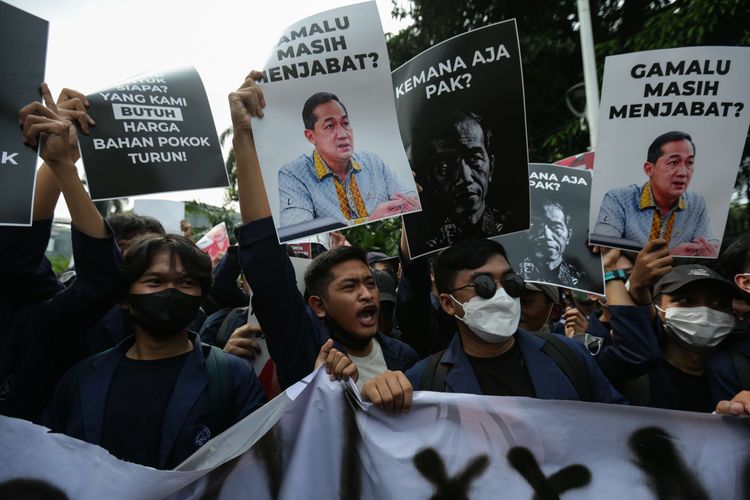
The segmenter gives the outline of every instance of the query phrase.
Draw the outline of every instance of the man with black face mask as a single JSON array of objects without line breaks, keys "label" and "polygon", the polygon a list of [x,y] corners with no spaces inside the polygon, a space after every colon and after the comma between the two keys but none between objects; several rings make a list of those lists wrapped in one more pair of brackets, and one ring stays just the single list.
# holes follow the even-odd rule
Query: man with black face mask
[{"label": "man with black face mask", "polygon": [[265,401],[264,393],[250,365],[240,358],[201,344],[199,338],[186,327],[195,316],[203,296],[211,285],[211,265],[209,257],[183,236],[168,235],[144,239],[131,248],[124,258],[123,275],[127,287],[122,303],[135,323],[135,335],[127,338],[113,348],[83,361],[71,369],[61,381],[43,417],[43,422],[54,431],[100,445],[121,459],[162,469],[174,468],[211,438],[260,407]]},{"label": "man with black face mask", "polygon": [[[254,292],[252,305],[267,341],[271,357],[276,363],[280,385],[285,388],[305,377],[315,368],[322,345],[329,349],[331,358],[345,352],[359,368],[358,383],[364,395],[374,403],[387,409],[399,409],[411,396],[394,401],[390,396],[390,388],[409,386],[402,372],[419,359],[416,352],[406,344],[378,333],[379,293],[364,251],[355,247],[340,247],[326,252],[315,258],[305,273],[305,298],[298,292],[294,271],[284,246],[279,244],[274,229],[270,208],[263,184],[250,123],[251,119],[263,119],[264,97],[255,80],[261,73],[253,72],[238,90],[228,95],[234,130],[233,141],[236,155],[241,216],[245,224],[236,230],[242,270]],[[338,368],[327,362],[327,367],[336,374]],[[327,344],[328,339],[336,341],[333,345]]]}]

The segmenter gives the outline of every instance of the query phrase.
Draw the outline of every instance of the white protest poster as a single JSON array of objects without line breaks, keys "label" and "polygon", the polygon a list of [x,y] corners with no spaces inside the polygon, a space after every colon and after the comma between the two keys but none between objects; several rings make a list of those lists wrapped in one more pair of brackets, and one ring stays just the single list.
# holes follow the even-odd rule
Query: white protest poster
[{"label": "white protest poster", "polygon": [[529,227],[528,159],[526,133],[524,92],[520,51],[515,19],[469,31],[435,45],[416,56],[393,72],[393,84],[401,135],[419,185],[423,188],[420,196],[423,212],[404,216],[410,258],[437,251],[469,237],[488,238],[525,230]]},{"label": "white protest poster", "polygon": [[730,500],[747,498],[750,431],[746,418],[628,406],[521,398],[415,392],[412,409],[406,414],[386,414],[359,400],[352,387],[330,380],[321,369],[207,443],[173,471],[161,471],[118,460],[99,447],[58,434],[47,434],[42,427],[20,420],[0,416],[0,482],[25,476],[47,481],[77,500],[238,499],[429,499],[609,499],[648,500],[661,499]]},{"label": "white protest poster", "polygon": [[92,200],[120,198],[139,195],[228,186],[228,180],[218,137],[204,87],[197,71],[193,67],[171,71],[139,75],[111,88],[87,95],[90,105],[87,111],[97,123],[90,134],[79,137],[81,151]]},{"label": "white protest poster", "polygon": [[551,284],[566,288],[600,295],[604,294],[603,268],[600,254],[592,253],[588,245],[588,218],[592,171],[556,165],[531,163],[529,167],[529,185],[531,189],[530,231],[493,238],[504,246],[512,266],[526,281]]},{"label": "white protest poster", "polygon": [[639,251],[648,240],[661,238],[667,241],[673,256],[715,257],[718,253],[726,222],[731,197],[750,123],[750,110],[746,109],[750,100],[750,47],[690,47],[642,52],[608,57],[605,64],[589,222],[591,243]]},{"label": "white protest poster", "polygon": [[185,219],[185,202],[169,200],[137,199],[134,202],[133,212],[140,215],[153,217],[161,223],[167,233],[182,234],[181,225],[181,221]]},{"label": "white protest poster", "polygon": [[39,88],[44,79],[47,47],[48,22],[0,0],[0,68],[0,152],[0,225],[17,226],[30,226],[32,222],[32,210],[37,154],[36,150],[24,145],[23,136],[18,124],[18,112],[23,106],[40,99]]},{"label": "white protest poster", "polygon": [[417,191],[399,135],[391,86],[390,70],[384,35],[375,3],[367,2],[330,10],[304,19],[290,26],[280,37],[263,72],[263,79],[259,84],[266,101],[263,119],[253,119],[252,126],[266,190],[280,243],[287,241],[419,210]]}]

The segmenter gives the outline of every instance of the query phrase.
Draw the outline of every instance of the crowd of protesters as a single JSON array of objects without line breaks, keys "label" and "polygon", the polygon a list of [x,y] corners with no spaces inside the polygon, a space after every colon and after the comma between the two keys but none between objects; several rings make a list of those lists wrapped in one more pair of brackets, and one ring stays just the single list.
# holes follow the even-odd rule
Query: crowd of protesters
[{"label": "crowd of protesters", "polygon": [[[394,414],[409,410],[414,390],[588,401],[735,415],[750,414],[750,234],[738,239],[704,266],[673,259],[664,240],[651,240],[637,255],[600,247],[606,278],[606,296],[587,295],[546,284],[524,283],[500,243],[487,239],[465,239],[435,255],[410,260],[403,236],[398,256],[373,253],[336,238],[336,245],[313,259],[307,268],[301,293],[286,246],[278,243],[252,134],[251,121],[263,119],[264,97],[255,71],[229,96],[242,225],[234,229],[238,242],[215,263],[186,236],[168,234],[155,219],[126,213],[103,220],[81,183],[74,163],[78,160],[77,133],[87,133],[94,124],[86,111],[86,96],[66,88],[55,102],[47,86],[42,84],[43,103],[31,103],[19,113],[24,143],[38,148],[44,163],[37,173],[32,227],[0,227],[0,287],[0,414],[29,420],[104,448],[120,459],[162,469],[174,468],[210,440],[322,365],[332,378],[353,378],[366,401]],[[75,276],[62,285],[45,256],[55,206],[61,192],[71,216]],[[269,368],[256,375],[252,362],[262,354],[270,356]]]}]

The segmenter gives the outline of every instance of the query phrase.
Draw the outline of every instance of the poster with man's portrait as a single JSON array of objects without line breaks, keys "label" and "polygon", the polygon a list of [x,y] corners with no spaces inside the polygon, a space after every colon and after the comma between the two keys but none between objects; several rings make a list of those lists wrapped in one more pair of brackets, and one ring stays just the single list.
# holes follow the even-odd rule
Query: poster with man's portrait
[{"label": "poster with man's portrait", "polygon": [[525,232],[493,238],[504,246],[512,266],[526,281],[552,284],[562,287],[600,295],[604,295],[603,269],[600,254],[595,254],[589,249],[587,225],[592,172],[563,166],[531,163],[529,167],[529,185],[531,189],[530,230]]},{"label": "poster with man's portrait", "polygon": [[750,122],[750,110],[746,109],[750,96],[750,47],[692,47],[642,52],[608,57],[605,64],[589,222],[591,243],[639,251],[649,240],[661,238],[667,242],[672,255],[711,258],[718,255],[737,174]]},{"label": "poster with man's portrait", "polygon": [[418,183],[422,188],[420,195],[423,212],[404,217],[409,249],[412,258],[439,250],[467,237],[491,237],[528,229],[529,218],[528,162],[524,97],[520,54],[515,21],[510,20],[465,33],[431,47],[394,71],[393,83],[401,135]]},{"label": "poster with man's portrait", "polygon": [[416,186],[399,136],[385,39],[375,3],[369,2],[333,9],[304,19],[287,28],[279,39],[263,72],[263,79],[259,84],[266,101],[263,118],[253,120],[252,126],[266,191],[280,243],[421,210]]}]

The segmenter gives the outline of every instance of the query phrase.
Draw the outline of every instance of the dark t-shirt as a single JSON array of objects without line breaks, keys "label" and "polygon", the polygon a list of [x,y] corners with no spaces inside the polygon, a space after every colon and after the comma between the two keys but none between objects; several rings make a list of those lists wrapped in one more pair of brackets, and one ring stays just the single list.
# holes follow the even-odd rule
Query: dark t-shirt
[{"label": "dark t-shirt", "polygon": [[483,394],[497,396],[520,396],[535,397],[536,395],[518,343],[514,341],[514,344],[509,351],[497,357],[491,358],[478,358],[467,355],[468,358]]},{"label": "dark t-shirt", "polygon": [[671,383],[673,391],[672,397],[674,404],[674,409],[687,411],[710,412],[714,410],[709,384],[705,374],[699,376],[686,373],[676,368],[663,358],[662,362]]},{"label": "dark t-shirt", "polygon": [[158,467],[159,452],[163,422],[169,399],[184,361],[191,353],[189,352],[178,356],[156,360],[142,361],[122,357],[113,375],[104,409],[101,446],[120,459],[147,466]]}]

